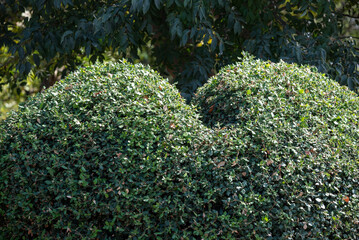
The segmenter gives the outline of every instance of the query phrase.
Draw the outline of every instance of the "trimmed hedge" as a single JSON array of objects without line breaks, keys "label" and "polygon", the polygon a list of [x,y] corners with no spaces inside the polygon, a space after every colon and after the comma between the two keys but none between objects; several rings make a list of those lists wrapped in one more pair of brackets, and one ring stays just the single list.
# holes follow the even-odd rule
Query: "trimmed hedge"
[{"label": "trimmed hedge", "polygon": [[0,229],[3,238],[16,239],[34,237],[41,239],[49,238],[60,239],[98,238],[102,239],[111,238],[124,239],[134,237],[145,239],[173,236],[186,236],[180,230],[187,228],[194,220],[194,213],[201,211],[203,206],[197,204],[196,195],[191,193],[192,185],[201,179],[196,176],[202,161],[195,161],[193,144],[202,139],[209,139],[206,135],[200,136],[203,127],[193,109],[184,103],[177,90],[156,73],[141,65],[133,65],[123,62],[116,64],[108,64],[80,69],[47,91],[34,97],[0,124],[0,191],[1,221]]},{"label": "trimmed hedge", "polygon": [[225,67],[204,86],[199,89],[194,102],[198,107],[205,124],[212,127],[222,127],[232,139],[231,144],[225,152],[234,163],[222,170],[224,179],[231,179],[224,182],[222,188],[227,189],[224,209],[228,214],[235,229],[240,229],[238,236],[250,236],[251,232],[261,238],[286,239],[359,239],[359,99],[355,94],[311,68],[304,66],[299,67],[295,64],[263,62],[245,54],[241,62]]},{"label": "trimmed hedge", "polygon": [[355,95],[309,68],[281,63],[260,62],[248,56],[239,63],[226,67],[198,92],[195,102],[207,127],[202,122],[195,108],[185,104],[176,90],[156,73],[141,65],[132,65],[126,62],[102,64],[80,69],[50,89],[29,100],[0,124],[0,237],[8,239],[34,238],[39,239],[128,239],[318,239],[359,238],[359,181],[358,116],[359,102]]}]

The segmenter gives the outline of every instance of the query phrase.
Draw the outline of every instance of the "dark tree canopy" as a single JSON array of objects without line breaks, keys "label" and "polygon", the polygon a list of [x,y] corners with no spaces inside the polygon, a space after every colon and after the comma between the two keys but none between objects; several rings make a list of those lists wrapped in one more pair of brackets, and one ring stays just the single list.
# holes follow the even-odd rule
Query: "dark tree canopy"
[{"label": "dark tree canopy", "polygon": [[10,81],[14,86],[25,79],[31,71],[42,80],[44,87],[53,84],[54,78],[48,77],[56,71],[65,69],[65,73],[89,58],[92,62],[105,59],[106,55],[128,58],[133,61],[140,59],[139,52],[144,49],[149,55],[146,62],[164,74],[171,75],[183,93],[191,94],[222,66],[236,61],[243,49],[262,59],[276,61],[282,59],[288,62],[314,65],[322,72],[353,90],[358,91],[359,82],[358,67],[359,54],[354,41],[347,35],[359,25],[357,13],[359,8],[357,1],[310,0],[254,0],[250,1],[236,0],[120,0],[99,1],[90,0],[2,0],[0,4],[0,45],[5,46],[10,55],[1,64],[2,85]]}]

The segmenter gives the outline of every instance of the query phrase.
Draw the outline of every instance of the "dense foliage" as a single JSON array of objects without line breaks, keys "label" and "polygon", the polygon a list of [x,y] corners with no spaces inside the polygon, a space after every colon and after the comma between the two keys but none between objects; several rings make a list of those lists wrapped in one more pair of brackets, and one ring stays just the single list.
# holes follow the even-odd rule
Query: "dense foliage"
[{"label": "dense foliage", "polygon": [[358,118],[359,100],[354,94],[310,68],[281,63],[261,62],[247,56],[239,63],[225,68],[199,91],[196,101],[204,122],[209,126],[219,123],[221,128],[204,126],[194,108],[185,104],[178,91],[156,73],[141,65],[132,65],[125,62],[102,64],[80,69],[48,90],[30,99],[0,124],[0,216],[0,237],[8,239],[34,238],[41,239],[117,238],[160,239],[309,239],[354,239],[359,237],[359,151],[358,147],[359,131]]},{"label": "dense foliage", "polygon": [[355,239],[359,237],[359,174],[359,99],[355,94],[319,73],[315,68],[301,67],[283,62],[277,64],[256,60],[247,54],[241,62],[225,67],[203,87],[199,90],[193,102],[198,105],[205,124],[212,127],[228,128],[228,135],[236,140],[237,158],[234,158],[236,150],[232,149],[233,163],[224,173],[232,177],[231,182],[242,195],[234,198],[235,190],[227,192],[229,207],[225,209],[237,208],[239,204],[243,204],[247,222],[253,224],[248,232],[252,231],[263,236],[281,237],[279,239]]},{"label": "dense foliage", "polygon": [[[196,141],[204,140],[199,133],[202,128],[192,108],[185,104],[176,89],[156,73],[140,65],[133,66],[124,62],[117,64],[98,65],[91,68],[83,68],[77,71],[51,89],[30,99],[0,125],[0,153],[1,179],[0,190],[1,220],[0,230],[4,238],[37,237],[42,240],[47,237],[58,238],[70,236],[74,239],[85,237],[93,238],[116,237],[123,239],[134,236],[142,238],[168,236],[185,227],[193,220],[193,212],[201,211],[201,206],[196,204],[196,194],[189,194],[194,183],[204,176],[194,178],[202,161],[195,161],[193,145]],[[198,135],[196,139],[191,136]]]},{"label": "dense foliage", "polygon": [[0,85],[10,81],[13,87],[31,71],[42,80],[44,87],[54,83],[53,73],[60,69],[70,70],[82,63],[86,55],[92,62],[98,59],[103,60],[107,54],[118,55],[134,59],[140,59],[139,52],[144,51],[150,55],[145,59],[162,74],[167,74],[174,78],[183,94],[189,96],[222,66],[235,62],[243,49],[250,52],[257,57],[274,61],[282,60],[317,66],[320,72],[329,74],[331,78],[355,90],[359,87],[358,67],[358,52],[349,34],[353,33],[358,26],[356,13],[359,8],[357,1],[319,0],[314,1],[282,0],[210,0],[206,1],[198,0],[120,0],[103,1],[83,0],[60,0],[46,1],[6,0],[0,2],[0,46],[6,46],[12,55],[0,67],[1,74],[4,78]]}]

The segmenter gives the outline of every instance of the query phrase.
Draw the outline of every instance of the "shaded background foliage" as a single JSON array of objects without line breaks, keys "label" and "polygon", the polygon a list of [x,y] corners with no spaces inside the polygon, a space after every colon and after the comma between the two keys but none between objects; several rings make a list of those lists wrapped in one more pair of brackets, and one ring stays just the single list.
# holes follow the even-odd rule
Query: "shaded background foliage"
[{"label": "shaded background foliage", "polygon": [[100,1],[86,0],[3,0],[0,3],[0,44],[1,48],[0,65],[1,108],[5,111],[12,107],[11,103],[20,101],[37,91],[50,86],[77,66],[110,59],[126,58],[135,62],[141,61],[150,65],[176,84],[185,98],[190,99],[196,89],[200,86],[221,67],[237,60],[243,49],[262,59],[274,61],[282,59],[288,62],[314,65],[321,71],[354,91],[358,92],[359,83],[358,70],[358,46],[355,42],[358,36],[358,1],[296,0],[254,0],[250,1],[234,0],[183,0],[120,0]]}]

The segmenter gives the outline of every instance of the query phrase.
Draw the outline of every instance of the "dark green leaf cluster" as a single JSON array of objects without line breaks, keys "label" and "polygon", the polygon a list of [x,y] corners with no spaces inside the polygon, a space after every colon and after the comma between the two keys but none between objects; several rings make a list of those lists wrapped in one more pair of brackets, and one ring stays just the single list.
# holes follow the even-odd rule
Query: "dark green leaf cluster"
[{"label": "dark green leaf cluster", "polygon": [[[177,90],[153,71],[141,65],[132,65],[126,62],[102,64],[80,69],[48,90],[30,99],[0,124],[0,212],[0,238],[73,239],[125,239],[129,238],[146,239],[309,239],[354,239],[359,236],[358,119],[359,102],[354,94],[311,69],[283,63],[275,64],[246,57],[239,63],[226,67],[199,92],[196,101],[206,127],[199,118],[195,108],[184,103]],[[218,121],[223,129],[213,127]]]}]

